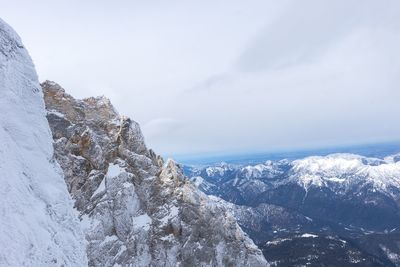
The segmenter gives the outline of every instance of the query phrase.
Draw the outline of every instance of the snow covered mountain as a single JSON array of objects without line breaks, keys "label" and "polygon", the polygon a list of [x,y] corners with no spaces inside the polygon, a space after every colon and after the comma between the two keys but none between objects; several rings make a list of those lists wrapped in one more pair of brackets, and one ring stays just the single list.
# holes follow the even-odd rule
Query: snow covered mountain
[{"label": "snow covered mountain", "polygon": [[[336,265],[344,266],[354,261],[363,266],[400,266],[400,247],[396,244],[400,243],[400,155],[388,156],[384,158],[373,158],[350,154],[332,154],[327,156],[315,156],[294,160],[268,161],[262,164],[242,166],[223,163],[218,165],[198,168],[185,166],[185,172],[200,189],[208,194],[219,197],[221,202],[233,213],[242,227],[263,250],[265,257],[271,262],[279,262],[278,266],[284,266],[289,262],[281,262],[288,246],[293,246],[306,253],[312,244],[320,249],[315,255],[314,262],[321,264],[323,257],[330,260],[341,259]],[[341,250],[343,255],[333,255],[324,249],[329,244],[336,248],[343,238],[355,247]],[[297,261],[289,264],[306,264],[305,255],[300,253]],[[317,239],[302,237],[302,233],[318,235]],[[346,254],[352,251],[352,258]]]},{"label": "snow covered mountain", "polygon": [[61,169],[53,157],[52,137],[46,118],[42,91],[32,62],[18,35],[0,18],[0,193],[1,197],[0,206],[0,266],[86,266],[87,262],[85,250],[84,237],[72,205],[72,201],[66,188]]},{"label": "snow covered mountain", "polygon": [[63,88],[54,82],[47,81],[42,84],[47,112],[47,117],[53,134],[56,157],[64,172],[67,185],[78,209],[88,244],[87,249],[90,266],[268,266],[262,253],[244,233],[226,207],[211,199],[205,194],[199,191],[183,174],[180,166],[171,160],[165,162],[151,150],[147,149],[138,124],[130,119],[117,113],[108,99],[101,97],[76,100],[65,92]]},{"label": "snow covered mountain", "polygon": [[106,97],[94,97],[78,100],[69,95],[56,83],[47,81],[40,85],[32,62],[19,37],[7,24],[0,20],[0,195],[0,266],[270,266],[400,266],[400,154],[381,158],[366,157],[352,154],[336,154],[291,160],[269,161],[255,165],[222,164],[197,168],[179,165],[172,160],[165,161],[146,146],[139,125],[132,120],[118,114]]},{"label": "snow covered mountain", "polygon": [[[183,174],[180,167],[172,159],[165,162],[151,150],[147,149],[138,124],[128,118],[119,115],[105,97],[75,100],[58,85],[52,82],[39,83],[32,61],[16,33],[0,19],[0,191],[2,198],[0,205],[0,266],[217,266],[269,266],[262,253],[253,242],[241,229],[232,215],[226,208],[197,189]],[[73,209],[73,199],[77,210]]]},{"label": "snow covered mountain", "polygon": [[398,155],[391,156],[384,159],[369,158],[350,154],[335,154],[324,157],[311,157],[301,160],[297,160],[293,162],[293,174],[290,179],[292,179],[307,189],[313,186],[320,187],[334,187],[337,192],[343,192],[355,187],[371,186],[371,190],[379,191],[395,198],[400,197],[391,191],[400,188],[400,164]]},{"label": "snow covered mountain", "polygon": [[215,166],[209,166],[202,168],[185,167],[192,180],[201,188],[205,191],[209,189],[219,190],[222,195],[223,192],[215,187],[229,187],[237,189],[242,199],[248,200],[248,195],[252,195],[257,194],[271,188],[276,188],[284,185],[295,184],[302,188],[305,193],[310,189],[320,189],[327,188],[337,194],[344,194],[349,191],[356,190],[361,190],[367,188],[372,191],[381,193],[396,200],[399,198],[400,180],[400,155],[395,155],[389,156],[382,159],[376,158],[370,158],[358,155],[350,154],[333,154],[326,156],[315,156],[291,161],[287,160],[282,160],[274,162],[268,161],[262,164],[243,166],[223,163]]}]

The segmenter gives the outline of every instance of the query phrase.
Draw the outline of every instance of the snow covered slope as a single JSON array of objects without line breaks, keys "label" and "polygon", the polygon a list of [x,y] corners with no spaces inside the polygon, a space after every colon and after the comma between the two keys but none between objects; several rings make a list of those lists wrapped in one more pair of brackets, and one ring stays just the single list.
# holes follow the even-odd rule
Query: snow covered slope
[{"label": "snow covered slope", "polygon": [[293,161],[293,165],[290,179],[307,189],[312,186],[319,187],[328,187],[340,189],[345,191],[360,185],[370,185],[372,189],[378,191],[391,195],[391,189],[394,188],[400,189],[400,162],[396,160],[396,155],[384,159],[370,158],[352,154],[332,154],[322,157],[323,156],[306,157],[308,158]]},{"label": "snow covered slope", "polygon": [[0,193],[1,197],[0,206],[0,266],[82,266],[87,265],[83,237],[72,207],[72,202],[68,193],[60,168],[53,158],[52,140],[45,114],[43,95],[33,64],[19,37],[5,22],[0,19]]}]

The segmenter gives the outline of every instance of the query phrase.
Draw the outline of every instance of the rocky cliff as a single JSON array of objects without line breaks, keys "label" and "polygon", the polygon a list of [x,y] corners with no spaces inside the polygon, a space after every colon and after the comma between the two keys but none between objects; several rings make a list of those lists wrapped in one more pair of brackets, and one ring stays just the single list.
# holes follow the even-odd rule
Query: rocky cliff
[{"label": "rocky cliff", "polygon": [[5,23],[0,18],[0,193],[1,197],[0,206],[0,266],[87,266],[84,237],[72,205],[72,201],[67,191],[61,170],[53,157],[52,139],[45,112],[42,91],[32,62],[18,35]]},{"label": "rocky cliff", "polygon": [[118,114],[108,99],[101,97],[77,100],[70,96],[56,83],[47,81],[42,84],[47,112],[47,117],[53,134],[56,157],[64,172],[67,185],[79,212],[82,226],[86,235],[89,266],[268,266],[261,252],[243,232],[231,214],[225,208],[202,193],[183,175],[180,167],[172,159],[165,162],[151,150],[147,149],[138,124],[132,120]]}]

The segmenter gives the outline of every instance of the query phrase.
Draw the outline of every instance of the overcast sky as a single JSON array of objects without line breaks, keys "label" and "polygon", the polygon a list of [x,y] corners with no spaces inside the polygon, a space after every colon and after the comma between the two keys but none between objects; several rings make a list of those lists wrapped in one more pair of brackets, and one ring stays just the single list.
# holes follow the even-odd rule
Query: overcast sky
[{"label": "overcast sky", "polygon": [[63,0],[0,0],[0,16],[17,30],[31,54],[41,80],[53,80],[59,83],[72,95],[79,98],[103,94],[110,98],[120,113],[129,116],[141,124],[148,146],[165,155],[208,153],[238,153],[321,147],[396,140],[400,138],[400,0],[273,0],[220,0],[185,1]]}]

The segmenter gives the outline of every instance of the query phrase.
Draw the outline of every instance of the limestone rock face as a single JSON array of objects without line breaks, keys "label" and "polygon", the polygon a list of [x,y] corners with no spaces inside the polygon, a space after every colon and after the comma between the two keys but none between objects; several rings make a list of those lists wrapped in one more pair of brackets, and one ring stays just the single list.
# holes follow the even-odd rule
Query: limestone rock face
[{"label": "limestone rock face", "polygon": [[47,112],[47,117],[53,134],[56,157],[64,172],[68,188],[80,213],[81,224],[86,235],[89,266],[268,266],[261,252],[243,232],[227,209],[198,190],[182,173],[180,166],[170,159],[165,164],[162,158],[146,147],[139,125],[131,119],[118,115],[108,99],[101,97],[76,100],[69,95],[56,83],[47,81],[42,84]]}]

